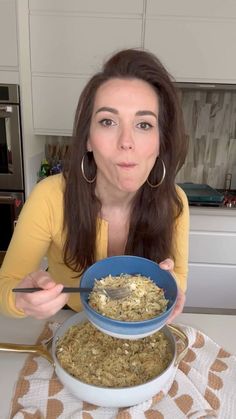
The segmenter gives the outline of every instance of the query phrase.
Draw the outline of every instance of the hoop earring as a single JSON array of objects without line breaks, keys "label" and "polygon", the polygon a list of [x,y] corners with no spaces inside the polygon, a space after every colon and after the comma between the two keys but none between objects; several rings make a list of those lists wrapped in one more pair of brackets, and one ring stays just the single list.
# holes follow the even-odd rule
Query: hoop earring
[{"label": "hoop earring", "polygon": [[158,160],[160,160],[162,164],[163,172],[161,180],[156,184],[152,185],[154,184],[151,184],[149,180],[147,178],[147,184],[152,188],[156,188],[162,184],[164,180],[166,173],[166,168],[163,160],[159,157],[158,156]]},{"label": "hoop earring", "polygon": [[85,158],[90,152],[87,151],[83,156],[82,160],[81,161],[81,170],[83,178],[87,181],[85,182],[92,184],[96,179],[96,173],[95,176],[91,179],[87,179],[89,178],[85,175],[84,166],[84,162]]}]

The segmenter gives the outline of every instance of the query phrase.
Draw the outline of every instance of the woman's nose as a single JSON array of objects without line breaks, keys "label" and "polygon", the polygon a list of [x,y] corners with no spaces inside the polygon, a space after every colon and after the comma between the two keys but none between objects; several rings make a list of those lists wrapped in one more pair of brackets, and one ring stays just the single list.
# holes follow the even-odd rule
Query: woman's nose
[{"label": "woman's nose", "polygon": [[134,147],[134,142],[133,138],[132,131],[131,129],[123,128],[120,133],[119,140],[119,148],[123,149],[124,150],[133,149]]}]

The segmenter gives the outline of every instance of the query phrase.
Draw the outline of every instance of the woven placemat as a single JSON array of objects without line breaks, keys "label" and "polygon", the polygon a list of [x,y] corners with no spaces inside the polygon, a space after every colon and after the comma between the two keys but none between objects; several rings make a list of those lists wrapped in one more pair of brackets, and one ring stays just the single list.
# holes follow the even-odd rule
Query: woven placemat
[{"label": "woven placemat", "polygon": [[[45,359],[32,355],[28,356],[19,377],[14,391],[10,419],[146,419],[184,419],[188,418],[195,419],[205,418],[236,419],[236,357],[227,352],[207,336],[199,331],[191,327],[180,325],[183,331],[187,334],[190,344],[188,351],[185,357],[174,371],[174,375],[161,391],[150,400],[135,406],[127,408],[107,408],[99,407],[77,399],[67,391],[57,378],[52,365]],[[37,344],[50,337],[55,329],[55,324],[47,323],[37,342]]]}]

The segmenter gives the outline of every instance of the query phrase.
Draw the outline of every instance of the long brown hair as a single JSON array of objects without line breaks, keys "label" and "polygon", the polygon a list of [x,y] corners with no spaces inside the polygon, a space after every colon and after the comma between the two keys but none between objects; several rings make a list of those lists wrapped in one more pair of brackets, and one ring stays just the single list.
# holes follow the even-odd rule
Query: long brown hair
[{"label": "long brown hair", "polygon": [[[64,167],[65,188],[64,201],[64,229],[66,233],[66,239],[64,249],[64,260],[67,265],[80,274],[95,261],[97,222],[101,206],[95,194],[95,182],[90,184],[83,177],[81,169],[81,161],[87,150],[86,146],[89,133],[95,97],[99,87],[111,78],[138,79],[148,82],[156,92],[159,102],[160,155],[166,167],[166,175],[162,184],[157,188],[151,188],[146,182],[136,193],[131,211],[129,231],[125,254],[142,256],[159,262],[170,256],[174,222],[182,210],[182,203],[176,192],[175,183],[176,174],[184,162],[187,150],[187,143],[185,134],[181,109],[176,90],[170,76],[156,56],[149,52],[136,49],[127,49],[119,52],[112,56],[104,65],[101,72],[94,75],[87,84],[81,94],[76,111],[73,132],[73,138],[67,162]],[[149,176],[150,182],[156,184],[162,175],[162,168],[158,158]],[[86,174],[89,178],[93,178],[96,173],[96,165],[92,155],[87,155]]]}]

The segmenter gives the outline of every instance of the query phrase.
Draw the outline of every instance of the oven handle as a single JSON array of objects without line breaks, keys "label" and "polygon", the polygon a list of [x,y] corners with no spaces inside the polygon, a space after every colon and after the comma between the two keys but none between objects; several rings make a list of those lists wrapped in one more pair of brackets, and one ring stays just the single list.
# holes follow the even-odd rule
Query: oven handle
[{"label": "oven handle", "polygon": [[10,113],[11,114],[13,111],[13,107],[8,105],[0,105],[0,117],[8,117]]},{"label": "oven handle", "polygon": [[0,204],[14,204],[16,198],[11,196],[8,196],[0,195]]}]

